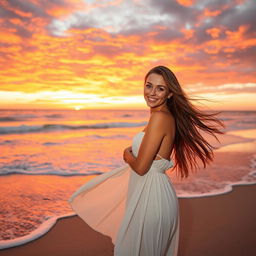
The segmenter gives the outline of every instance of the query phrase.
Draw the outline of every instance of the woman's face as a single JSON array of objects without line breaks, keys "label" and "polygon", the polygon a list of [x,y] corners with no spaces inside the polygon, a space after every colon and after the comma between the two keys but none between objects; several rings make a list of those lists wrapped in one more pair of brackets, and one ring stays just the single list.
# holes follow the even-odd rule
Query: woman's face
[{"label": "woman's face", "polygon": [[151,73],[147,78],[144,87],[144,97],[148,106],[152,108],[160,107],[161,106],[166,104],[166,101],[169,95],[169,97],[173,94],[169,92],[169,89],[161,75],[155,73]]}]

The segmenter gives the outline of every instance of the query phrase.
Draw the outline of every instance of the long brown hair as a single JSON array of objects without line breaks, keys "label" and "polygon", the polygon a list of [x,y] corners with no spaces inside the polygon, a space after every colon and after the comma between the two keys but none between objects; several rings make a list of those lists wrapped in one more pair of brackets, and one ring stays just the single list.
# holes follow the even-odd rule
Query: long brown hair
[{"label": "long brown hair", "polygon": [[218,127],[224,127],[223,122],[215,116],[220,113],[207,113],[200,110],[191,103],[188,97],[182,89],[175,75],[171,70],[164,66],[158,66],[151,69],[145,76],[145,81],[150,74],[155,73],[161,75],[170,90],[173,94],[171,98],[167,100],[167,106],[169,110],[175,118],[176,131],[172,154],[173,154],[175,163],[174,168],[180,174],[181,178],[189,176],[190,169],[192,171],[198,168],[197,158],[201,160],[205,169],[208,163],[213,160],[213,151],[214,147],[200,134],[200,130],[201,130],[213,136],[218,140],[216,134],[224,134]]}]

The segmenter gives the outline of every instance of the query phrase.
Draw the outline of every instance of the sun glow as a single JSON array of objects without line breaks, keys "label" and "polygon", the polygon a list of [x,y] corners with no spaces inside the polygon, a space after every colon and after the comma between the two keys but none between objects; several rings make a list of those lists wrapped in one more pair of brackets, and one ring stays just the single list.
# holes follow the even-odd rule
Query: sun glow
[{"label": "sun glow", "polygon": [[82,108],[79,106],[77,106],[73,108],[77,111],[78,111]]}]

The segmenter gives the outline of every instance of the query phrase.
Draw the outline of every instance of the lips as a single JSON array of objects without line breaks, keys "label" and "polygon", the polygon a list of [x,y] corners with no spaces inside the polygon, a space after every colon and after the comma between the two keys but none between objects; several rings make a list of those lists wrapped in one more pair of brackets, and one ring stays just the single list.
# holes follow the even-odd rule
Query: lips
[{"label": "lips", "polygon": [[148,101],[152,102],[156,102],[157,100],[157,99],[150,97],[148,97]]}]

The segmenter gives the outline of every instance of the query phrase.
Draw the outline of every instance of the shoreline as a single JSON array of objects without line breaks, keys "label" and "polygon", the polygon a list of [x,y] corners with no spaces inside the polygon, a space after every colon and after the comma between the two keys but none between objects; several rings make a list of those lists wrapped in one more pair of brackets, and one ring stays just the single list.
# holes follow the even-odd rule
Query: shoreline
[{"label": "shoreline", "polygon": [[[37,228],[27,235],[13,239],[7,240],[0,240],[0,251],[3,250],[8,249],[26,244],[34,241],[45,235],[55,226],[57,222],[62,220],[63,219],[71,217],[76,216],[76,213],[72,212],[65,214],[57,216],[50,217]],[[245,182],[242,181],[231,184],[227,184],[225,188],[221,190],[217,190],[213,192],[205,193],[201,194],[185,195],[181,195],[177,196],[179,200],[184,199],[197,199],[204,198],[221,196],[226,194],[231,193],[239,186],[256,186],[256,182]],[[255,174],[255,171],[250,172]]]},{"label": "shoreline", "polygon": [[[256,255],[256,250],[254,243],[254,237],[256,237],[256,224],[255,211],[253,203],[256,193],[256,184],[236,184],[231,191],[213,196],[209,196],[188,198],[179,198],[181,225],[179,256],[196,256],[205,255],[209,256],[240,255]],[[47,233],[36,239],[25,244],[6,249],[0,250],[0,255],[10,255],[15,256],[28,255],[72,255],[76,256],[83,255],[112,255],[113,245],[110,238],[99,233],[93,230],[77,216],[70,217],[65,216],[57,220],[57,221]]]}]

